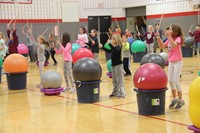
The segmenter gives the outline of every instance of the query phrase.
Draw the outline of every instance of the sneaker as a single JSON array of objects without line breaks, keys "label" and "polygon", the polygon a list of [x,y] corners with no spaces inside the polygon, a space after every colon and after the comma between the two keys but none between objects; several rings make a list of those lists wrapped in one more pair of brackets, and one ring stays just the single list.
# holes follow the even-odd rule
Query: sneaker
[{"label": "sneaker", "polygon": [[67,86],[63,91],[65,92],[70,90],[69,86],[68,88]]},{"label": "sneaker", "polygon": [[177,99],[173,99],[171,102],[171,104],[169,106],[170,109],[173,109],[174,107],[178,102],[178,100]]},{"label": "sneaker", "polygon": [[131,74],[129,73],[127,73],[123,76],[131,76]]},{"label": "sneaker", "polygon": [[42,88],[43,87],[40,83],[39,85],[38,83],[37,88]]},{"label": "sneaker", "polygon": [[112,93],[113,94],[109,95],[110,98],[115,97],[117,96]]},{"label": "sneaker", "polygon": [[73,88],[69,89],[70,94],[71,93],[74,93],[76,91],[74,90],[76,89]]},{"label": "sneaker", "polygon": [[117,99],[121,99],[126,98],[126,95],[119,95],[118,94]]},{"label": "sneaker", "polygon": [[176,105],[175,109],[179,109],[186,104],[185,103],[183,100],[179,100],[177,105]]},{"label": "sneaker", "polygon": [[58,64],[56,63],[52,64],[55,66]]}]

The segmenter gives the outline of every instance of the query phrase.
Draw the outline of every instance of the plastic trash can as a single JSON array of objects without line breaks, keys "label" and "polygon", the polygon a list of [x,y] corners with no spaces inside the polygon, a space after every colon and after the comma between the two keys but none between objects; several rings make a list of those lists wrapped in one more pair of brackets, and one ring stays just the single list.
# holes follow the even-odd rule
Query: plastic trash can
[{"label": "plastic trash can", "polygon": [[182,51],[182,56],[185,57],[193,57],[193,48],[184,46],[181,47]]},{"label": "plastic trash can", "polygon": [[145,54],[145,52],[137,52],[132,54],[133,56],[133,62],[138,63],[139,63]]}]

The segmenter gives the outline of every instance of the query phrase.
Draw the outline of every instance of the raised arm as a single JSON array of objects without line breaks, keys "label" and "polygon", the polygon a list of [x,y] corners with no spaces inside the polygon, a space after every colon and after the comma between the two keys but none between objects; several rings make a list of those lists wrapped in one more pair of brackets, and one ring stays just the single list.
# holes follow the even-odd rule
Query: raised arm
[{"label": "raised arm", "polygon": [[10,24],[7,24],[6,28],[7,30],[7,35],[9,39],[10,37]]},{"label": "raised arm", "polygon": [[159,48],[161,48],[161,49],[166,47],[168,46],[164,43],[163,42],[160,37],[159,32],[156,32],[155,36],[156,36]]}]

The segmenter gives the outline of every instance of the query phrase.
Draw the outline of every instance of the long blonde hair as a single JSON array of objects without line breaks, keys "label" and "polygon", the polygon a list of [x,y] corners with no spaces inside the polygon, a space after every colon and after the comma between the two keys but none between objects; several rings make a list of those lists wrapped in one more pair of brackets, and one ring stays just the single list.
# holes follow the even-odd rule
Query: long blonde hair
[{"label": "long blonde hair", "polygon": [[111,36],[113,37],[111,38],[115,39],[116,43],[117,44],[112,44],[118,46],[122,46],[122,39],[120,35],[119,34],[115,34]]},{"label": "long blonde hair", "polygon": [[44,44],[46,40],[44,36],[40,35],[37,37],[41,39],[43,44]]}]

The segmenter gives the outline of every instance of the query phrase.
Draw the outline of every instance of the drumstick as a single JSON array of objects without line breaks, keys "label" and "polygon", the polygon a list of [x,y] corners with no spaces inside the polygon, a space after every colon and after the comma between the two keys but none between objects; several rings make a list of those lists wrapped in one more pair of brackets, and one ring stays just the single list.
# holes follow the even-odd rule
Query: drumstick
[{"label": "drumstick", "polygon": [[112,32],[114,22],[112,22],[110,28],[109,28]]},{"label": "drumstick", "polygon": [[189,31],[191,31],[193,27],[193,23],[190,27]]},{"label": "drumstick", "polygon": [[42,33],[42,37],[48,30],[48,28],[46,28],[46,30]]},{"label": "drumstick", "polygon": [[111,37],[110,36],[108,32],[105,33],[107,34],[109,41]]},{"label": "drumstick", "polygon": [[164,15],[162,14],[160,19],[159,26],[160,28],[161,26],[161,25],[163,18]]},{"label": "drumstick", "polygon": [[72,31],[72,40],[75,41],[74,34]]},{"label": "drumstick", "polygon": [[140,35],[139,37],[138,33],[140,33],[138,27],[136,23],[136,27],[137,35],[141,41]]},{"label": "drumstick", "polygon": [[13,23],[17,23],[16,22],[19,16],[19,13],[18,13]]},{"label": "drumstick", "polygon": [[87,34],[88,37],[91,42],[94,40]]}]

